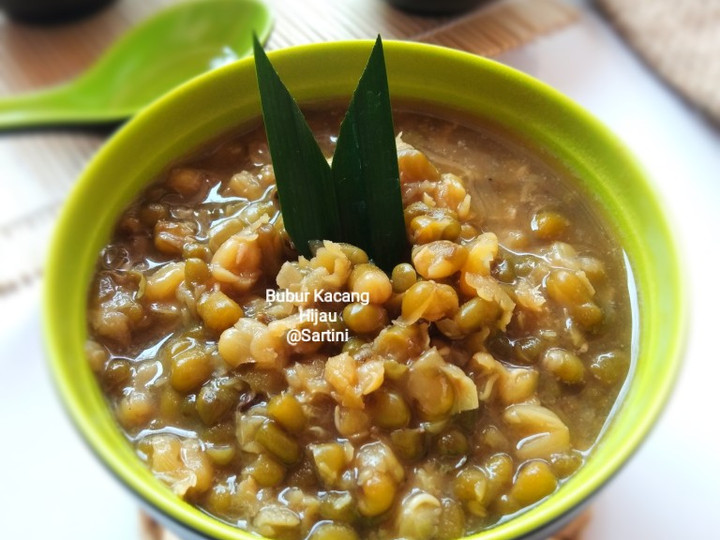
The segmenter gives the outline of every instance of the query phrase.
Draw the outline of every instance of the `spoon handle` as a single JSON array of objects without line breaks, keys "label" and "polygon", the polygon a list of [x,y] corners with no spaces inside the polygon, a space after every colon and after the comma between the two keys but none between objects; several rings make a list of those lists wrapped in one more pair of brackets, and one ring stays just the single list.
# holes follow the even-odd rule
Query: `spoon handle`
[{"label": "spoon handle", "polygon": [[0,131],[43,126],[70,125],[76,125],[109,122],[118,118],[108,116],[107,112],[99,111],[79,94],[73,86],[68,84],[36,92],[0,98]]}]

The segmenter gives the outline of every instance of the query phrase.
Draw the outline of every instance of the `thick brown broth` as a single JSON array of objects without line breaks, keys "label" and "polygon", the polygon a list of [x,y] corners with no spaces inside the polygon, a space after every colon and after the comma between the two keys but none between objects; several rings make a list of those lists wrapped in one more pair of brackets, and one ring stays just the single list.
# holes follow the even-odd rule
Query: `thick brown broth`
[{"label": "thick brown broth", "polygon": [[[122,215],[110,244],[102,251],[89,299],[89,359],[121,427],[150,469],[182,497],[220,519],[270,537],[294,539],[411,539],[454,538],[487,528],[552,494],[584,461],[611,413],[630,366],[632,314],[622,250],[586,195],[571,180],[496,133],[412,112],[397,110],[395,120],[406,222],[413,256],[386,276],[358,248],[330,243],[318,245],[312,260],[299,259],[283,229],[269,156],[261,128],[224,137],[168,170]],[[307,116],[326,154],[331,156],[342,110],[310,112]],[[325,303],[310,300],[267,301],[268,290],[366,294]],[[331,332],[332,339],[291,344],[287,337],[292,328]],[[331,320],[313,324],[300,318],[299,313],[314,306]]]}]

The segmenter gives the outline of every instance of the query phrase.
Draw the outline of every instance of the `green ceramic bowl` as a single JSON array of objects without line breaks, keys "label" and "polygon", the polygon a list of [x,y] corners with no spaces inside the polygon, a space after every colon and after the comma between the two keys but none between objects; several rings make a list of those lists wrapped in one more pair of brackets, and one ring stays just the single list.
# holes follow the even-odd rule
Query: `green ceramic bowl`
[{"label": "green ceramic bowl", "polygon": [[[387,42],[385,48],[392,96],[396,100],[419,100],[434,108],[447,108],[501,127],[549,159],[557,160],[574,174],[612,224],[626,252],[637,289],[638,312],[635,362],[614,417],[585,466],[548,499],[509,521],[471,538],[487,540],[538,536],[556,529],[613,476],[646,436],[667,399],[676,375],[685,334],[686,306],[678,255],[665,215],[642,170],[618,139],[583,109],[553,89],[521,73],[493,61],[447,49],[413,43]],[[44,314],[45,334],[52,368],[62,399],[79,430],[103,463],[153,511],[190,538],[249,539],[258,538],[212,518],[176,497],[151,474],[136,456],[115,423],[84,357],[83,344],[86,337],[86,297],[98,252],[108,240],[115,221],[131,199],[171,161],[224,132],[259,116],[259,101],[252,59],[246,59],[199,77],[161,98],[122,128],[95,157],[78,182],[63,211],[52,244],[45,280]],[[372,42],[347,42],[301,46],[269,54],[293,94],[302,103],[349,98],[369,54]]]}]

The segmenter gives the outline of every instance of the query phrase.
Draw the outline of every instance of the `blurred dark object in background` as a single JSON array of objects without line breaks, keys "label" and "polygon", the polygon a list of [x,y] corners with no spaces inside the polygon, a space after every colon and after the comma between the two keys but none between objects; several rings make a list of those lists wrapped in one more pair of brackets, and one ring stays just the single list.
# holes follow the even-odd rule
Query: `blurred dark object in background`
[{"label": "blurred dark object in background", "polygon": [[433,15],[456,13],[469,10],[474,7],[482,3],[486,3],[490,0],[387,0],[388,3],[397,8],[406,11],[420,14]]},{"label": "blurred dark object in background", "polygon": [[112,3],[115,0],[0,0],[0,8],[13,20],[30,23],[49,24],[65,22],[91,14]]}]

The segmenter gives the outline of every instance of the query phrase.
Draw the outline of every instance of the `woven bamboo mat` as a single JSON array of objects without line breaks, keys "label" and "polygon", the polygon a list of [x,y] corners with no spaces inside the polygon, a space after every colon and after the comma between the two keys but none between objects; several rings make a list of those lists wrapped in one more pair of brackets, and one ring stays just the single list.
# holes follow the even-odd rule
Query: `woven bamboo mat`
[{"label": "woven bamboo mat", "polygon": [[604,9],[610,19],[648,65],[691,103],[712,118],[715,122],[720,123],[720,0],[598,0],[598,4]]},{"label": "woven bamboo mat", "polygon": [[[487,56],[497,55],[571,23],[578,15],[575,9],[558,0],[499,0],[457,17],[424,17],[406,14],[391,7],[382,0],[266,0],[273,10],[276,23],[268,44],[271,49],[312,42],[374,37],[380,32],[385,38],[416,40],[448,46]],[[25,284],[31,283],[40,275],[50,232],[56,215],[74,180],[92,155],[111,133],[111,128],[90,130],[68,129],[0,133],[0,250],[6,263],[0,266],[0,300]],[[10,23],[0,15],[0,97],[56,84],[77,75],[90,65],[108,45],[132,25],[172,2],[172,0],[120,0],[96,16],[71,24],[53,27],[33,27]]]}]

